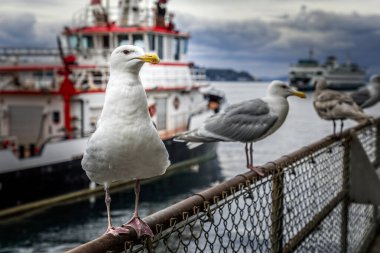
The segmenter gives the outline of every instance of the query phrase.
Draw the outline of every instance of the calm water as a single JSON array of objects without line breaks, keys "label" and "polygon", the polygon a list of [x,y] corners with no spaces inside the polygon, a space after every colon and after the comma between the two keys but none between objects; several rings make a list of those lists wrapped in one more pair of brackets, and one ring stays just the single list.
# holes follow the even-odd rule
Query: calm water
[{"label": "calm water", "polygon": [[[105,231],[107,219],[103,196],[49,209],[32,216],[21,218],[16,221],[5,223],[0,223],[0,253],[11,252],[61,252],[98,237]],[[163,179],[158,183],[143,186],[140,213],[142,217],[159,210],[211,185],[246,171],[245,164],[244,144],[238,143],[221,143],[218,147],[218,159],[202,164],[199,170],[195,168],[175,176]],[[312,108],[312,93],[308,93],[308,99],[300,99],[296,97],[289,97],[290,108],[289,115],[283,126],[274,134],[254,145],[254,164],[263,164],[318,140],[331,133],[332,129],[331,123],[320,120]],[[215,87],[226,92],[228,104],[263,96],[266,90],[267,83],[212,83]],[[133,207],[133,193],[129,191],[112,193],[112,215],[114,224],[119,225],[128,221],[131,215]],[[370,115],[380,116],[380,105],[366,110]],[[346,127],[352,126],[356,122],[346,121]]]}]

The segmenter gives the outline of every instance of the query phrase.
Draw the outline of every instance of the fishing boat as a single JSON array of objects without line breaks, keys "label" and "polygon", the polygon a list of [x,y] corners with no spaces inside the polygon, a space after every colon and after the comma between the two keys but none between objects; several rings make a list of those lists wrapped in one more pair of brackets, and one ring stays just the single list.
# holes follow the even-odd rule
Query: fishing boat
[{"label": "fishing boat", "polygon": [[291,65],[289,69],[289,81],[290,85],[296,87],[300,90],[314,90],[315,79],[323,77],[326,81],[328,88],[338,90],[349,90],[358,88],[365,85],[366,72],[356,64],[348,60],[347,63],[339,64],[335,56],[328,56],[324,64],[320,64],[313,56],[313,51],[310,50],[309,58],[299,60],[296,65]]},{"label": "fishing boat", "polygon": [[173,136],[177,133],[195,128],[207,117],[218,111],[224,97],[215,98],[215,94],[207,94],[205,71],[199,68],[193,68],[193,64],[186,59],[189,35],[176,29],[173,14],[167,12],[167,0],[150,1],[126,0],[119,1],[117,6],[112,7],[108,1],[104,4],[99,0],[91,0],[84,8],[74,14],[72,24],[65,27],[57,39],[57,48],[0,48],[0,187],[0,210],[52,197],[87,189],[91,185],[80,164],[84,149],[89,137],[94,131],[102,109],[109,73],[108,60],[113,48],[125,44],[133,44],[144,48],[146,52],[156,52],[162,61],[159,65],[145,64],[140,73],[143,85],[147,93],[149,112],[168,151],[173,168],[198,163],[202,158],[215,156],[215,144],[205,144],[191,150],[183,143],[173,141]]}]

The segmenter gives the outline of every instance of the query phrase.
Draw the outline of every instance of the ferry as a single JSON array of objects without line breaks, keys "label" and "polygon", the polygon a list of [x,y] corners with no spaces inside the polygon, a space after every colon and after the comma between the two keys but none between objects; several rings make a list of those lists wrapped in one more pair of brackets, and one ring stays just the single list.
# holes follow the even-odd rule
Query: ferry
[{"label": "ferry", "polygon": [[109,73],[108,60],[113,48],[125,44],[133,44],[144,48],[146,52],[156,52],[162,61],[159,65],[145,64],[140,74],[148,99],[149,112],[168,151],[173,168],[182,165],[199,162],[201,158],[215,156],[215,144],[205,144],[191,150],[183,143],[173,141],[173,135],[197,127],[207,117],[218,111],[223,99],[223,95],[207,94],[208,88],[204,69],[197,68],[186,59],[190,34],[176,30],[173,13],[168,13],[166,0],[149,1],[129,0],[118,1],[118,6],[111,6],[109,1],[91,0],[84,8],[74,14],[72,24],[64,28],[57,38],[57,48],[0,48],[0,199],[0,211],[48,198],[83,190],[93,187],[81,167],[80,163],[88,138],[94,131],[102,109]]},{"label": "ferry", "polygon": [[313,53],[311,49],[309,58],[299,60],[296,65],[291,65],[289,69],[289,76],[288,76],[290,85],[302,90],[314,90],[315,79],[322,77],[326,79],[327,86],[331,89],[340,90],[349,90],[356,89],[365,85],[365,81],[366,75],[365,71],[356,64],[349,61],[347,63],[339,64],[335,56],[328,56],[324,64],[320,64],[317,60],[313,58]]}]

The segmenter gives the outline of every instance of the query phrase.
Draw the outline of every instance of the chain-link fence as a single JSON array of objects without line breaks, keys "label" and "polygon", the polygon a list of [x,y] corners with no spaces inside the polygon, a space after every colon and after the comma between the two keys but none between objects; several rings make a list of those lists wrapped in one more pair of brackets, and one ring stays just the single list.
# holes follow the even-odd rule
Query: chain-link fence
[{"label": "chain-link fence", "polygon": [[263,166],[267,174],[261,178],[257,177],[254,172],[245,173],[213,187],[145,218],[155,234],[154,238],[146,240],[141,245],[134,239],[134,233],[118,238],[108,235],[74,249],[72,252],[105,252],[95,250],[102,243],[103,251],[107,247],[108,252],[243,252],[364,252],[376,234],[376,217],[377,207],[369,204],[355,204],[350,202],[348,193],[350,176],[350,148],[352,141],[352,134],[356,134],[372,163],[378,163],[380,154],[379,136],[380,122],[378,118],[377,125],[363,125],[345,131],[341,138],[328,137],[320,141]]}]

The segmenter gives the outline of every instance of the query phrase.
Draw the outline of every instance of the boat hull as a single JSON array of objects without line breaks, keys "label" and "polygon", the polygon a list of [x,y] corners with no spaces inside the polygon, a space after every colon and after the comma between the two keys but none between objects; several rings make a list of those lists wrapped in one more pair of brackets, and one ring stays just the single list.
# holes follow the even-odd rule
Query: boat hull
[{"label": "boat hull", "polygon": [[[81,156],[75,159],[48,165],[37,166],[26,169],[16,170],[11,171],[0,174],[0,195],[1,201],[0,206],[0,210],[2,210],[29,203],[59,196],[87,189],[89,189],[91,183],[81,166]],[[164,141],[166,147],[169,153],[169,157],[173,168],[172,172],[184,166],[188,166],[192,164],[196,164],[206,157],[211,158],[216,156],[216,143],[203,144],[193,149],[187,149],[186,143],[176,142],[170,139]]]},{"label": "boat hull", "polygon": [[[352,80],[342,81],[337,81],[332,82],[327,79],[327,85],[329,89],[340,90],[354,90],[364,86],[366,84],[362,81],[354,82]],[[295,79],[297,78],[293,78],[289,80],[290,86],[296,87],[298,90],[303,91],[310,91],[314,90],[314,86],[312,82],[312,78],[303,78]]]}]

